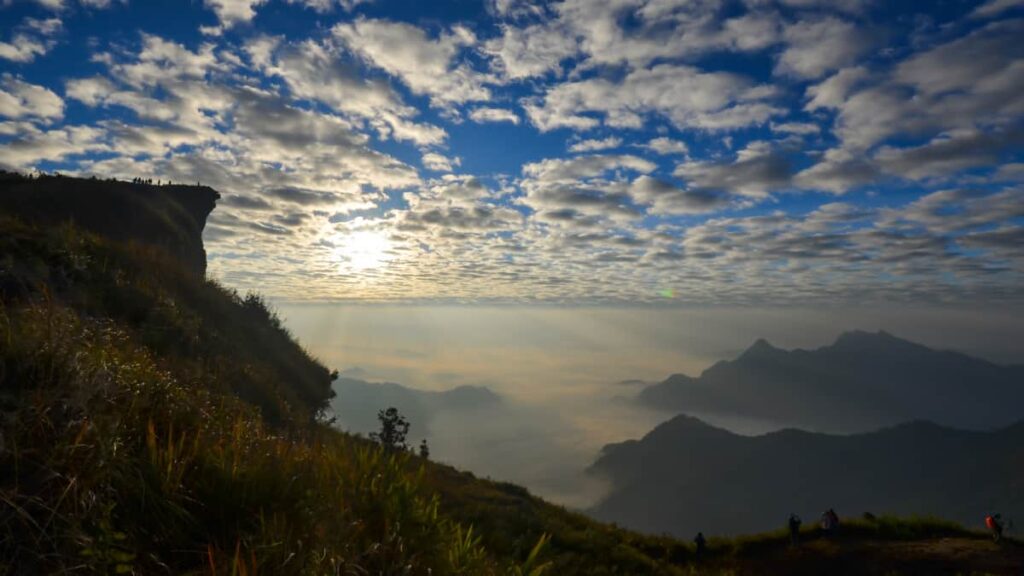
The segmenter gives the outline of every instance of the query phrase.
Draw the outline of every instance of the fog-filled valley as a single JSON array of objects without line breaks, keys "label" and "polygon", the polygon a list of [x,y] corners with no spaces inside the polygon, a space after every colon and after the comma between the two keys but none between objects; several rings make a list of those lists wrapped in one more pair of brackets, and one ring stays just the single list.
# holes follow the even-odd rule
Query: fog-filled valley
[{"label": "fog-filled valley", "polygon": [[[925,308],[895,310],[877,309],[824,315],[801,310],[509,307],[346,306],[280,303],[279,308],[289,328],[317,356],[341,371],[332,405],[339,427],[367,434],[377,429],[376,411],[395,405],[411,419],[411,440],[428,439],[433,457],[487,477],[519,483],[554,501],[585,510],[609,494],[613,484],[605,474],[590,469],[606,445],[642,437],[659,424],[682,412],[741,435],[757,435],[789,427],[829,431],[828,421],[809,426],[789,419],[775,419],[727,410],[692,409],[641,401],[639,397],[672,374],[683,373],[696,377],[713,364],[742,355],[761,336],[780,348],[818,349],[833,344],[845,326],[887,330],[938,350],[958,350],[1004,366],[1024,357],[1024,332],[1018,319],[995,311],[978,310],[952,317]],[[867,422],[862,432],[880,427]],[[845,399],[833,403],[841,411]]]}]

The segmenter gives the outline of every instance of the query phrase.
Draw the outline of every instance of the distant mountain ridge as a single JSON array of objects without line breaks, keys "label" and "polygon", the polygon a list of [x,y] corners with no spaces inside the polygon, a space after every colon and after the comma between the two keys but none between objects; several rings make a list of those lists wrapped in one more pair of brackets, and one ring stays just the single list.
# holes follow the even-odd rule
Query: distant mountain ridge
[{"label": "distant mountain ridge", "polygon": [[740,436],[682,414],[655,428],[645,438],[606,446],[590,472],[607,477],[614,485],[612,492],[589,512],[597,518],[653,533],[667,532],[683,538],[700,531],[723,535],[780,529],[792,511],[813,523],[825,509],[834,508],[842,515],[859,516],[865,512],[941,516],[977,527],[986,514],[998,511],[1009,517],[1024,518],[1024,477],[1020,473],[1024,457],[1024,422],[992,432],[962,431],[919,420],[864,434],[837,436],[788,429],[758,436]]},{"label": "distant mountain ridge", "polygon": [[833,344],[813,350],[780,350],[761,338],[734,360],[717,362],[696,378],[679,373],[641,391],[636,400],[647,406],[687,413],[719,413],[759,419],[797,427],[830,432],[861,432],[912,420],[928,420],[953,427],[983,430],[1005,426],[1024,417],[1024,366],[1003,366],[956,352],[935,350],[884,332],[853,331],[842,334]]},{"label": "distant mountain ridge", "polygon": [[447,410],[467,410],[496,407],[502,404],[502,398],[488,388],[479,386],[459,386],[445,391],[434,391],[418,390],[395,383],[385,382],[378,383],[350,377],[340,377],[334,381],[333,388],[336,393],[331,408],[342,428],[355,432],[365,433],[377,430],[379,425],[377,414],[379,410],[394,406],[413,423],[415,436],[429,431],[430,423],[438,413]]}]

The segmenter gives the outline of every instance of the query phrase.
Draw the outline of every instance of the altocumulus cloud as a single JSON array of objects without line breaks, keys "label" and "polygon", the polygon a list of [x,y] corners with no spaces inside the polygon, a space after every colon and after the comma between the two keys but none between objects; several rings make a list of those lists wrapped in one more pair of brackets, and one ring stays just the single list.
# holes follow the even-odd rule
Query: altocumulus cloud
[{"label": "altocumulus cloud", "polygon": [[[1024,6],[1007,0],[888,7],[870,0],[551,1],[483,0],[438,14],[424,7],[382,0],[205,0],[180,7],[119,0],[39,0],[0,3],[0,167],[211,184],[225,194],[206,231],[211,272],[239,289],[257,288],[277,298],[516,302],[656,302],[666,293],[687,304],[916,299],[951,303],[982,299],[1020,303],[1024,269],[1024,42]],[[192,26],[172,33],[158,24],[171,17]]]}]

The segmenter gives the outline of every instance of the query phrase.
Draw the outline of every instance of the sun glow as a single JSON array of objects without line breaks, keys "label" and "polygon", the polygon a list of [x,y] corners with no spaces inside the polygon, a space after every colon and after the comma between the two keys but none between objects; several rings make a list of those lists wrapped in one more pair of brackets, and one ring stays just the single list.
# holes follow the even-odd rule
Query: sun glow
[{"label": "sun glow", "polygon": [[356,230],[343,235],[339,236],[336,242],[335,254],[342,268],[349,271],[363,271],[381,268],[391,260],[392,243],[386,234],[380,231],[364,230]]}]

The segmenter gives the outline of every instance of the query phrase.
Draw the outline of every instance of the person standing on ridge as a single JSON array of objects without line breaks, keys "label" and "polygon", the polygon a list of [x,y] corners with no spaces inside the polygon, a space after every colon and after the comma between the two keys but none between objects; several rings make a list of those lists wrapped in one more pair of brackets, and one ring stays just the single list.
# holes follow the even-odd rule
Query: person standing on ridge
[{"label": "person standing on ridge", "polygon": [[993,540],[994,542],[998,542],[1002,539],[1003,526],[1001,520],[1001,516],[999,513],[985,517],[985,524],[992,534]]},{"label": "person standing on ridge", "polygon": [[802,521],[795,513],[791,513],[788,520],[788,526],[791,539],[791,543],[794,547],[799,544],[799,532]]},{"label": "person standing on ridge", "polygon": [[706,548],[706,540],[702,532],[698,532],[698,533],[694,539],[695,547],[696,545],[695,557],[698,562],[703,558]]}]

